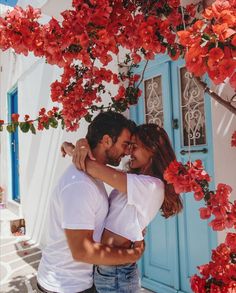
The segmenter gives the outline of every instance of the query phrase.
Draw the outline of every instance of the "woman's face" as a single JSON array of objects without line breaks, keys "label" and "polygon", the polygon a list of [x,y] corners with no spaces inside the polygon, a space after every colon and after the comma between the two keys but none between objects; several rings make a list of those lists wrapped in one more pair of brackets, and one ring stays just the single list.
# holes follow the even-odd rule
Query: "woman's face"
[{"label": "woman's face", "polygon": [[144,146],[138,137],[134,136],[133,135],[132,140],[131,157],[130,164],[130,168],[135,169],[141,169],[141,173],[142,171],[144,172],[149,166],[151,162],[151,158],[153,155],[153,153],[151,151],[144,147]]}]

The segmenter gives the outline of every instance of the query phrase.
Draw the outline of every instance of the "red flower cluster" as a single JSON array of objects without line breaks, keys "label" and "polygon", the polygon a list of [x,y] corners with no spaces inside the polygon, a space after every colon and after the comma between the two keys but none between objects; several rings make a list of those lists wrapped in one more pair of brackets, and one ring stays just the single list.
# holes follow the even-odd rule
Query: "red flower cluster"
[{"label": "red flower cluster", "polygon": [[[26,55],[31,51],[36,56],[45,58],[49,64],[56,64],[64,69],[60,80],[53,83],[51,87],[51,100],[61,103],[63,107],[62,113],[67,130],[76,130],[80,119],[89,115],[88,109],[94,104],[101,101],[101,95],[107,93],[107,83],[116,84],[122,83],[117,89],[117,94],[110,98],[116,102],[116,109],[124,110],[132,104],[136,103],[141,91],[135,89],[134,83],[138,79],[130,72],[119,75],[105,68],[113,59],[111,54],[118,54],[120,46],[126,49],[131,53],[127,64],[132,65],[140,62],[142,58],[153,59],[155,54],[168,52],[173,59],[177,59],[181,52],[179,48],[175,43],[176,37],[176,31],[182,22],[182,10],[185,16],[186,24],[190,24],[194,15],[195,7],[191,5],[180,10],[180,0],[158,1],[151,3],[144,1],[103,0],[91,1],[73,0],[71,10],[67,10],[62,13],[63,20],[60,24],[54,17],[47,24],[41,24],[39,20],[41,16],[40,10],[34,9],[30,6],[25,10],[17,7],[0,19],[0,49],[5,50],[12,48],[18,53]],[[132,98],[128,97],[132,89]],[[127,88],[123,87],[124,82]]]},{"label": "red flower cluster", "polygon": [[236,130],[232,135],[231,141],[231,145],[232,147],[236,147]]},{"label": "red flower cluster", "polygon": [[203,13],[203,20],[196,21],[193,26],[188,28],[187,30],[178,32],[179,39],[180,43],[186,48],[186,65],[189,71],[197,76],[201,76],[207,72],[211,79],[215,84],[219,84],[223,82],[228,78],[232,87],[236,89],[236,59],[235,61],[236,53],[236,5],[235,1],[216,0],[210,8],[209,6]]},{"label": "red flower cluster", "polygon": [[198,267],[199,271],[202,276],[194,275],[191,279],[191,287],[194,293],[199,293],[208,292],[231,293],[235,293],[236,291],[236,233],[228,233],[226,238],[225,243],[220,244],[216,249],[212,251],[212,260],[207,264]]},{"label": "red flower cluster", "polygon": [[199,186],[199,182],[203,181],[208,182],[210,181],[210,177],[204,169],[204,168],[201,161],[199,160],[195,160],[197,161],[191,163],[189,162],[185,165],[175,160],[169,166],[165,171],[164,176],[165,180],[169,183],[173,184],[176,193],[189,192],[193,191],[194,192],[194,196],[196,200],[200,200],[204,198],[204,194],[200,185]]},{"label": "red flower cluster", "polygon": [[227,228],[236,228],[236,200],[233,204],[229,201],[232,190],[231,187],[225,184],[218,184],[216,192],[209,190],[208,182],[210,181],[210,177],[204,169],[201,160],[196,161],[191,163],[189,162],[185,165],[177,161],[173,161],[166,170],[164,174],[164,177],[167,182],[173,184],[176,193],[187,192],[193,192],[195,200],[199,201],[200,200],[205,199],[206,207],[199,208],[200,214],[201,219],[209,219],[213,214],[214,218],[209,224],[213,230],[217,231],[221,231]]}]

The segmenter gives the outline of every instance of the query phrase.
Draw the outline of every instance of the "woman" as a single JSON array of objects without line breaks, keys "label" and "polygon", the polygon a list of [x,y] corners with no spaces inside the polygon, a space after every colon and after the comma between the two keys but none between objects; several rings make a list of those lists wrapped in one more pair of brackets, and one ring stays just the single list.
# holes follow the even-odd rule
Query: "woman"
[{"label": "woman", "polygon": [[[109,213],[105,222],[105,227],[102,238],[102,243],[112,246],[121,247],[130,247],[134,242],[143,240],[143,231],[154,218],[160,209],[165,219],[178,213],[182,210],[182,203],[179,195],[175,193],[173,186],[168,184],[163,178],[163,174],[168,165],[175,159],[175,155],[170,143],[168,136],[164,129],[154,124],[145,124],[136,127],[132,140],[131,149],[131,159],[129,165],[129,173],[125,173],[106,166],[102,165],[95,161],[86,158],[86,172],[93,177],[101,180],[115,188],[111,193],[109,197]],[[110,292],[139,292],[139,280],[137,267],[136,263],[119,266],[96,266],[94,276],[94,281],[96,288],[99,293]],[[81,146],[75,150],[77,161],[76,165],[81,168],[81,160],[84,156],[84,149],[87,155],[90,151],[86,144]],[[64,143],[61,150],[65,153],[71,154],[74,148],[72,144]]]}]

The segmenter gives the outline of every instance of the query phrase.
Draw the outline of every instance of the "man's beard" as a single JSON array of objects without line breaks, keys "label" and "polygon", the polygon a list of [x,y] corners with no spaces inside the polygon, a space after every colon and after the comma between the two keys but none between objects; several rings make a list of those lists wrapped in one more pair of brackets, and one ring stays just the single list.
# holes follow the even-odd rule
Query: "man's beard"
[{"label": "man's beard", "polygon": [[111,165],[112,166],[118,166],[120,164],[121,158],[122,157],[114,158],[109,152],[109,150],[107,150],[106,153],[106,160],[107,164]]}]

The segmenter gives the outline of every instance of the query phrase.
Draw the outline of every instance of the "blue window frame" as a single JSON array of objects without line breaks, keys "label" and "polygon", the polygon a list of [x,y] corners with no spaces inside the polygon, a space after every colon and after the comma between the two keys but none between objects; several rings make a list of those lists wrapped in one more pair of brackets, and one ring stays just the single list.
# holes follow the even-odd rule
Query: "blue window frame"
[{"label": "blue window frame", "polygon": [[[19,179],[19,150],[18,131],[18,127],[14,133],[10,133],[10,141],[9,139],[10,146],[11,170],[11,189],[12,199],[15,201],[20,202],[20,198]],[[11,119],[11,115],[14,113],[18,113],[18,92],[17,87],[15,87],[9,92],[8,93],[8,120],[10,123]]]}]

